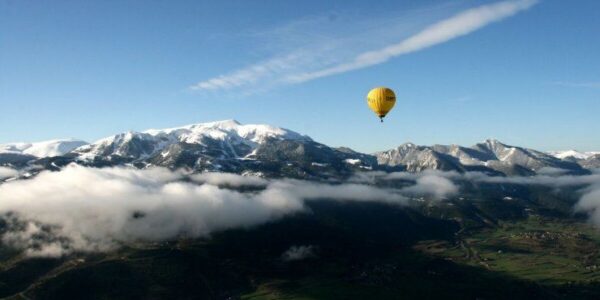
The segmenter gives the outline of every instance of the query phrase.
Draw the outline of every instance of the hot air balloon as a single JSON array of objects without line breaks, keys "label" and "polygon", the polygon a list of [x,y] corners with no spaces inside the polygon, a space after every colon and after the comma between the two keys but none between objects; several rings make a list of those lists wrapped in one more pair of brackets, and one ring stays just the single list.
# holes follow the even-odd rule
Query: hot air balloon
[{"label": "hot air balloon", "polygon": [[381,122],[383,122],[383,119],[389,112],[394,106],[396,101],[396,97],[394,91],[389,88],[385,87],[378,87],[373,89],[368,93],[367,98],[367,102],[370,109],[380,118]]}]

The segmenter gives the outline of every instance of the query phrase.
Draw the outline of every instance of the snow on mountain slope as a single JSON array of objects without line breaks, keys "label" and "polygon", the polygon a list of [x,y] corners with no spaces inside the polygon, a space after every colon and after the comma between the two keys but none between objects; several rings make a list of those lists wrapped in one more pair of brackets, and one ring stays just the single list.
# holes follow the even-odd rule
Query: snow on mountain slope
[{"label": "snow on mountain slope", "polygon": [[297,140],[311,140],[309,138],[293,131],[268,125],[256,124],[251,124],[243,125],[234,120],[219,121],[207,123],[195,124],[175,128],[158,130],[154,129],[142,132],[156,137],[165,136],[175,137],[178,141],[192,144],[201,142],[204,137],[209,137],[216,140],[239,139],[254,143],[260,144],[269,138]]},{"label": "snow on mountain slope", "polygon": [[445,154],[458,159],[461,164],[468,166],[476,166],[485,165],[485,162],[496,159],[495,156],[488,153],[482,152],[475,149],[461,146],[457,145],[435,145],[431,147],[434,151]]},{"label": "snow on mountain slope", "polygon": [[598,154],[600,154],[600,152],[582,152],[575,150],[568,150],[564,151],[551,151],[547,153],[559,159],[573,158],[581,160],[583,160],[587,159],[592,156]]},{"label": "snow on mountain slope", "polygon": [[531,170],[537,170],[546,167],[554,167],[559,168],[568,167],[572,167],[550,155],[536,150],[507,145],[495,139],[489,139],[484,142],[476,144],[472,148],[485,153],[493,154],[497,160],[503,163],[514,165],[519,165]]},{"label": "snow on mountain slope", "polygon": [[375,153],[375,155],[379,164],[391,166],[405,166],[407,171],[415,172],[419,172],[426,169],[451,170],[456,170],[460,168],[456,163],[443,157],[444,154],[438,152],[427,146],[420,146],[410,143],[405,143],[394,149]]},{"label": "snow on mountain slope", "polygon": [[584,160],[581,160],[579,163],[584,167],[590,169],[596,169],[600,168],[600,153],[598,153],[590,156]]},{"label": "snow on mountain slope", "polygon": [[[56,169],[71,162],[100,167],[104,166],[129,165],[142,168],[150,166],[163,166],[171,168],[188,168],[199,170],[270,172],[276,176],[283,172],[287,175],[312,176],[318,173],[337,172],[345,175],[353,169],[378,168],[417,172],[428,169],[498,173],[509,175],[531,175],[545,168],[563,169],[573,173],[585,172],[582,166],[589,169],[600,167],[600,155],[570,151],[550,154],[522,147],[512,146],[490,139],[470,147],[455,145],[444,145],[422,146],[408,143],[387,151],[378,152],[372,155],[359,153],[347,148],[332,148],[293,131],[268,125],[252,124],[245,125],[233,120],[227,120],[165,129],[153,129],[140,132],[129,131],[104,138],[91,144],[76,140],[58,140],[36,143],[16,143],[0,145],[0,165],[24,169],[33,162],[38,166],[45,166],[50,169]],[[562,157],[587,157],[590,159],[562,159]],[[319,167],[319,172],[312,170],[315,166]],[[329,170],[325,172],[322,166],[326,166]]]},{"label": "snow on mountain slope", "polygon": [[470,147],[464,147],[456,145],[450,145],[418,146],[410,143],[401,145],[396,149],[375,153],[378,163],[391,166],[405,166],[408,171],[420,171],[426,169],[455,170],[472,169],[485,170],[481,168],[496,170],[505,174],[510,173],[523,174],[547,167],[575,170],[582,169],[579,165],[568,161],[564,161],[545,153],[531,149],[507,145],[497,140],[489,139]]},{"label": "snow on mountain slope", "polygon": [[172,145],[180,143],[191,144],[215,147],[215,144],[230,156],[244,156],[261,144],[270,139],[312,141],[309,137],[300,134],[287,129],[266,125],[253,124],[243,125],[234,120],[226,120],[214,122],[195,124],[180,127],[165,129],[153,129],[141,132],[126,132],[102,139],[92,144],[77,148],[75,152],[80,154],[81,159],[92,159],[97,156],[107,156],[116,155],[129,158],[146,158],[161,153],[164,157],[169,154],[160,152]]},{"label": "snow on mountain slope", "polygon": [[0,144],[0,153],[15,154],[28,155],[38,157],[38,158],[60,156],[66,154],[74,149],[87,144],[87,142],[74,139],[66,139],[62,140],[54,140],[32,143],[16,143]]}]

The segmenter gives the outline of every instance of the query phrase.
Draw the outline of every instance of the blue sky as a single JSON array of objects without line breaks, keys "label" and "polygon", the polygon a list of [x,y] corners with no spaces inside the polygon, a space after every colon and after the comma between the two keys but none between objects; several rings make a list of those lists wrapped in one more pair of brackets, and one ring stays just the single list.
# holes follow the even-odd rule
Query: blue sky
[{"label": "blue sky", "polygon": [[[292,129],[332,146],[347,146],[366,152],[387,149],[409,141],[419,144],[472,144],[490,137],[512,144],[547,150],[571,149],[600,151],[600,2],[594,0],[566,1],[553,0],[475,1],[378,1],[301,1],[4,1],[0,5],[0,143],[74,137],[92,141],[118,132],[168,127],[232,118],[244,123],[265,123]],[[398,103],[382,125],[364,103],[369,88],[382,85],[395,89]]]}]

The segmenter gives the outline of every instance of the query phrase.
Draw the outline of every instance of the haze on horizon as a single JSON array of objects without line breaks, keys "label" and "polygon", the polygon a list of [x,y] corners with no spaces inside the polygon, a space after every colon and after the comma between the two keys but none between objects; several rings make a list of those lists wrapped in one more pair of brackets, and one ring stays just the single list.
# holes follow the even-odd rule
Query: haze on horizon
[{"label": "haze on horizon", "polygon": [[[73,137],[91,141],[123,131],[171,127],[226,119],[284,127],[310,136],[315,140],[333,146],[348,146],[363,153],[387,149],[409,141],[419,144],[472,144],[492,137],[511,144],[543,150],[577,149],[583,151],[599,150],[597,113],[600,109],[600,39],[599,2],[588,0],[569,5],[557,1],[512,0],[471,2],[467,1],[382,1],[375,6],[355,1],[307,2],[301,7],[283,1],[206,3],[179,1],[175,3],[56,1],[52,3],[8,1],[0,3],[0,106],[2,110],[0,143]],[[369,88],[382,85],[395,89],[399,101],[382,126],[367,108],[364,98]]]}]

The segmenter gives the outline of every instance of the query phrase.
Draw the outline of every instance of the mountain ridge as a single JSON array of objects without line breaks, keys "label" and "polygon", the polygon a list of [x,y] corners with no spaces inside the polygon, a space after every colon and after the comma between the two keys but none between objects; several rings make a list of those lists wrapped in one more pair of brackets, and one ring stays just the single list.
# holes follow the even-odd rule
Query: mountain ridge
[{"label": "mountain ridge", "polygon": [[[264,124],[242,124],[235,120],[224,120],[163,129],[151,129],[143,131],[127,131],[103,138],[89,144],[78,140],[56,140],[32,144],[51,144],[63,151],[47,151],[47,155],[41,150],[32,155],[20,149],[16,143],[0,145],[0,165],[19,168],[36,166],[48,169],[56,169],[70,163],[99,167],[105,166],[128,165],[140,168],[159,166],[171,168],[189,168],[196,171],[257,172],[269,176],[311,177],[334,176],[346,176],[358,170],[392,170],[418,172],[429,169],[460,172],[477,171],[501,175],[532,175],[546,168],[561,169],[574,174],[585,173],[587,169],[600,167],[600,155],[594,154],[587,156],[564,156],[559,153],[547,153],[528,148],[509,145],[494,139],[489,139],[471,146],[437,144],[428,146],[405,143],[395,148],[369,154],[358,152],[346,147],[331,147],[313,140],[309,136],[287,129]],[[11,148],[4,145],[15,145]]]},{"label": "mountain ridge", "polygon": [[38,157],[50,157],[63,155],[83,145],[88,144],[85,141],[72,138],[67,139],[57,139],[31,143],[23,142],[0,144],[0,153],[7,153],[27,155]]}]

